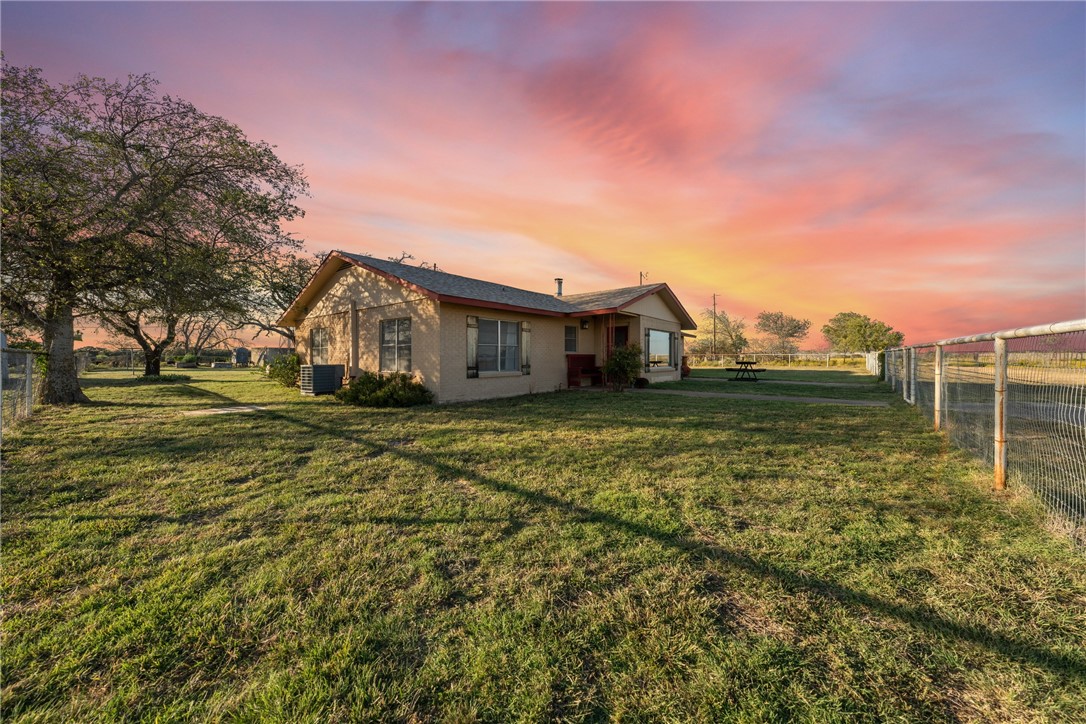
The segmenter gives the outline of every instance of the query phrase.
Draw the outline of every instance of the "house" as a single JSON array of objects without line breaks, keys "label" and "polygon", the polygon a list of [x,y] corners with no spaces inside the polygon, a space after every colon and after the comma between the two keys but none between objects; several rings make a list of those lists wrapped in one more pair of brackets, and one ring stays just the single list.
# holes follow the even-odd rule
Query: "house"
[{"label": "house", "polygon": [[614,347],[638,342],[645,351],[643,376],[652,381],[679,380],[684,331],[697,326],[666,283],[563,296],[560,279],[554,296],[416,266],[338,251],[331,252],[277,323],[296,328],[297,352],[303,364],[343,364],[351,377],[362,371],[402,371],[416,374],[440,403],[510,396],[563,389],[577,378],[570,372],[571,361],[603,363]]},{"label": "house", "polygon": [[251,356],[254,361],[252,363],[260,367],[266,367],[280,357],[290,353],[294,350],[286,347],[256,347],[251,350]]}]

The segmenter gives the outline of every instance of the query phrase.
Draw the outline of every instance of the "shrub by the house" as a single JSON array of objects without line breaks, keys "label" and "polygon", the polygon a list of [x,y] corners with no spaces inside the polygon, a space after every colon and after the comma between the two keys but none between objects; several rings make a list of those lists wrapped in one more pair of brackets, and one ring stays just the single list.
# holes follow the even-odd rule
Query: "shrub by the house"
[{"label": "shrub by the house", "polygon": [[268,367],[267,372],[268,376],[285,386],[290,387],[298,386],[300,374],[300,362],[299,357],[295,354],[286,354],[275,359]]},{"label": "shrub by the house", "polygon": [[345,403],[368,407],[406,407],[433,403],[433,393],[411,375],[401,372],[395,372],[384,374],[363,371],[359,376],[352,380],[348,386],[340,389],[335,394],[336,398]]},{"label": "shrub by the house", "polygon": [[630,344],[625,346],[616,348],[612,351],[611,355],[605,362],[602,368],[605,379],[614,391],[621,391],[633,383],[640,375],[643,365],[643,350],[638,344]]}]

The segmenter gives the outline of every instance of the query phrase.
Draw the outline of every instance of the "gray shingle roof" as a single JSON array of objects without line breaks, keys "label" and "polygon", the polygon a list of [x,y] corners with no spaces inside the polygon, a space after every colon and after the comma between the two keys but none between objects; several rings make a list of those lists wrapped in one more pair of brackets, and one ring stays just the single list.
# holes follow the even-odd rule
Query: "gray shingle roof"
[{"label": "gray shingle roof", "polygon": [[402,263],[340,251],[338,254],[432,292],[441,295],[561,313],[573,313],[615,308],[663,285],[646,285],[559,297]]},{"label": "gray shingle roof", "polygon": [[659,289],[663,285],[657,284],[645,285],[571,295],[567,295],[563,297],[566,303],[575,306],[581,311],[616,308],[646,294]]}]

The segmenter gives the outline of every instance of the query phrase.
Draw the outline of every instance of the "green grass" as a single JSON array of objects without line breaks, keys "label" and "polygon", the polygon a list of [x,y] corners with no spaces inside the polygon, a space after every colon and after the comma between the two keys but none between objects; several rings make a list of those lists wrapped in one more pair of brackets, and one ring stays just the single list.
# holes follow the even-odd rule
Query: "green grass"
[{"label": "green grass", "polygon": [[[901,397],[893,393],[890,388],[862,370],[791,369],[782,367],[770,367],[764,372],[758,373],[759,382],[733,380],[736,373],[707,368],[693,369],[689,379],[675,382],[654,383],[652,388],[705,392],[712,392],[840,399],[898,401]],[[802,384],[784,384],[789,382]]]},{"label": "green grass", "polygon": [[[102,373],[85,380],[93,405],[45,411],[5,435],[3,483],[3,716],[5,721],[230,719],[243,721],[474,720],[928,721],[1086,719],[1086,574],[1080,552],[1045,530],[1042,511],[1027,497],[993,495],[988,472],[954,451],[909,407],[864,408],[656,395],[568,393],[410,410],[366,410],[292,392],[240,370],[194,370],[192,383],[134,385]],[[241,403],[268,408],[254,413],[186,418],[180,412]]]}]

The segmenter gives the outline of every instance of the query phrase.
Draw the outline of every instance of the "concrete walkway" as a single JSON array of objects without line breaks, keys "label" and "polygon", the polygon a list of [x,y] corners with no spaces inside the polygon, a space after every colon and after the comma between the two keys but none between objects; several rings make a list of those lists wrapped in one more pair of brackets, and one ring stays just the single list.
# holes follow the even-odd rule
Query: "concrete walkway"
[{"label": "concrete walkway", "polygon": [[890,403],[886,401],[876,400],[859,400],[813,397],[806,397],[775,395],[765,395],[734,393],[726,393],[645,388],[631,390],[637,393],[660,394],[668,394],[691,397],[735,399],[761,401],[819,404],[830,404],[865,407],[888,407]]},{"label": "concrete walkway", "polygon": [[264,407],[253,405],[240,405],[234,406],[202,409],[182,412],[182,416],[201,416],[225,414],[254,412],[268,409]]}]

